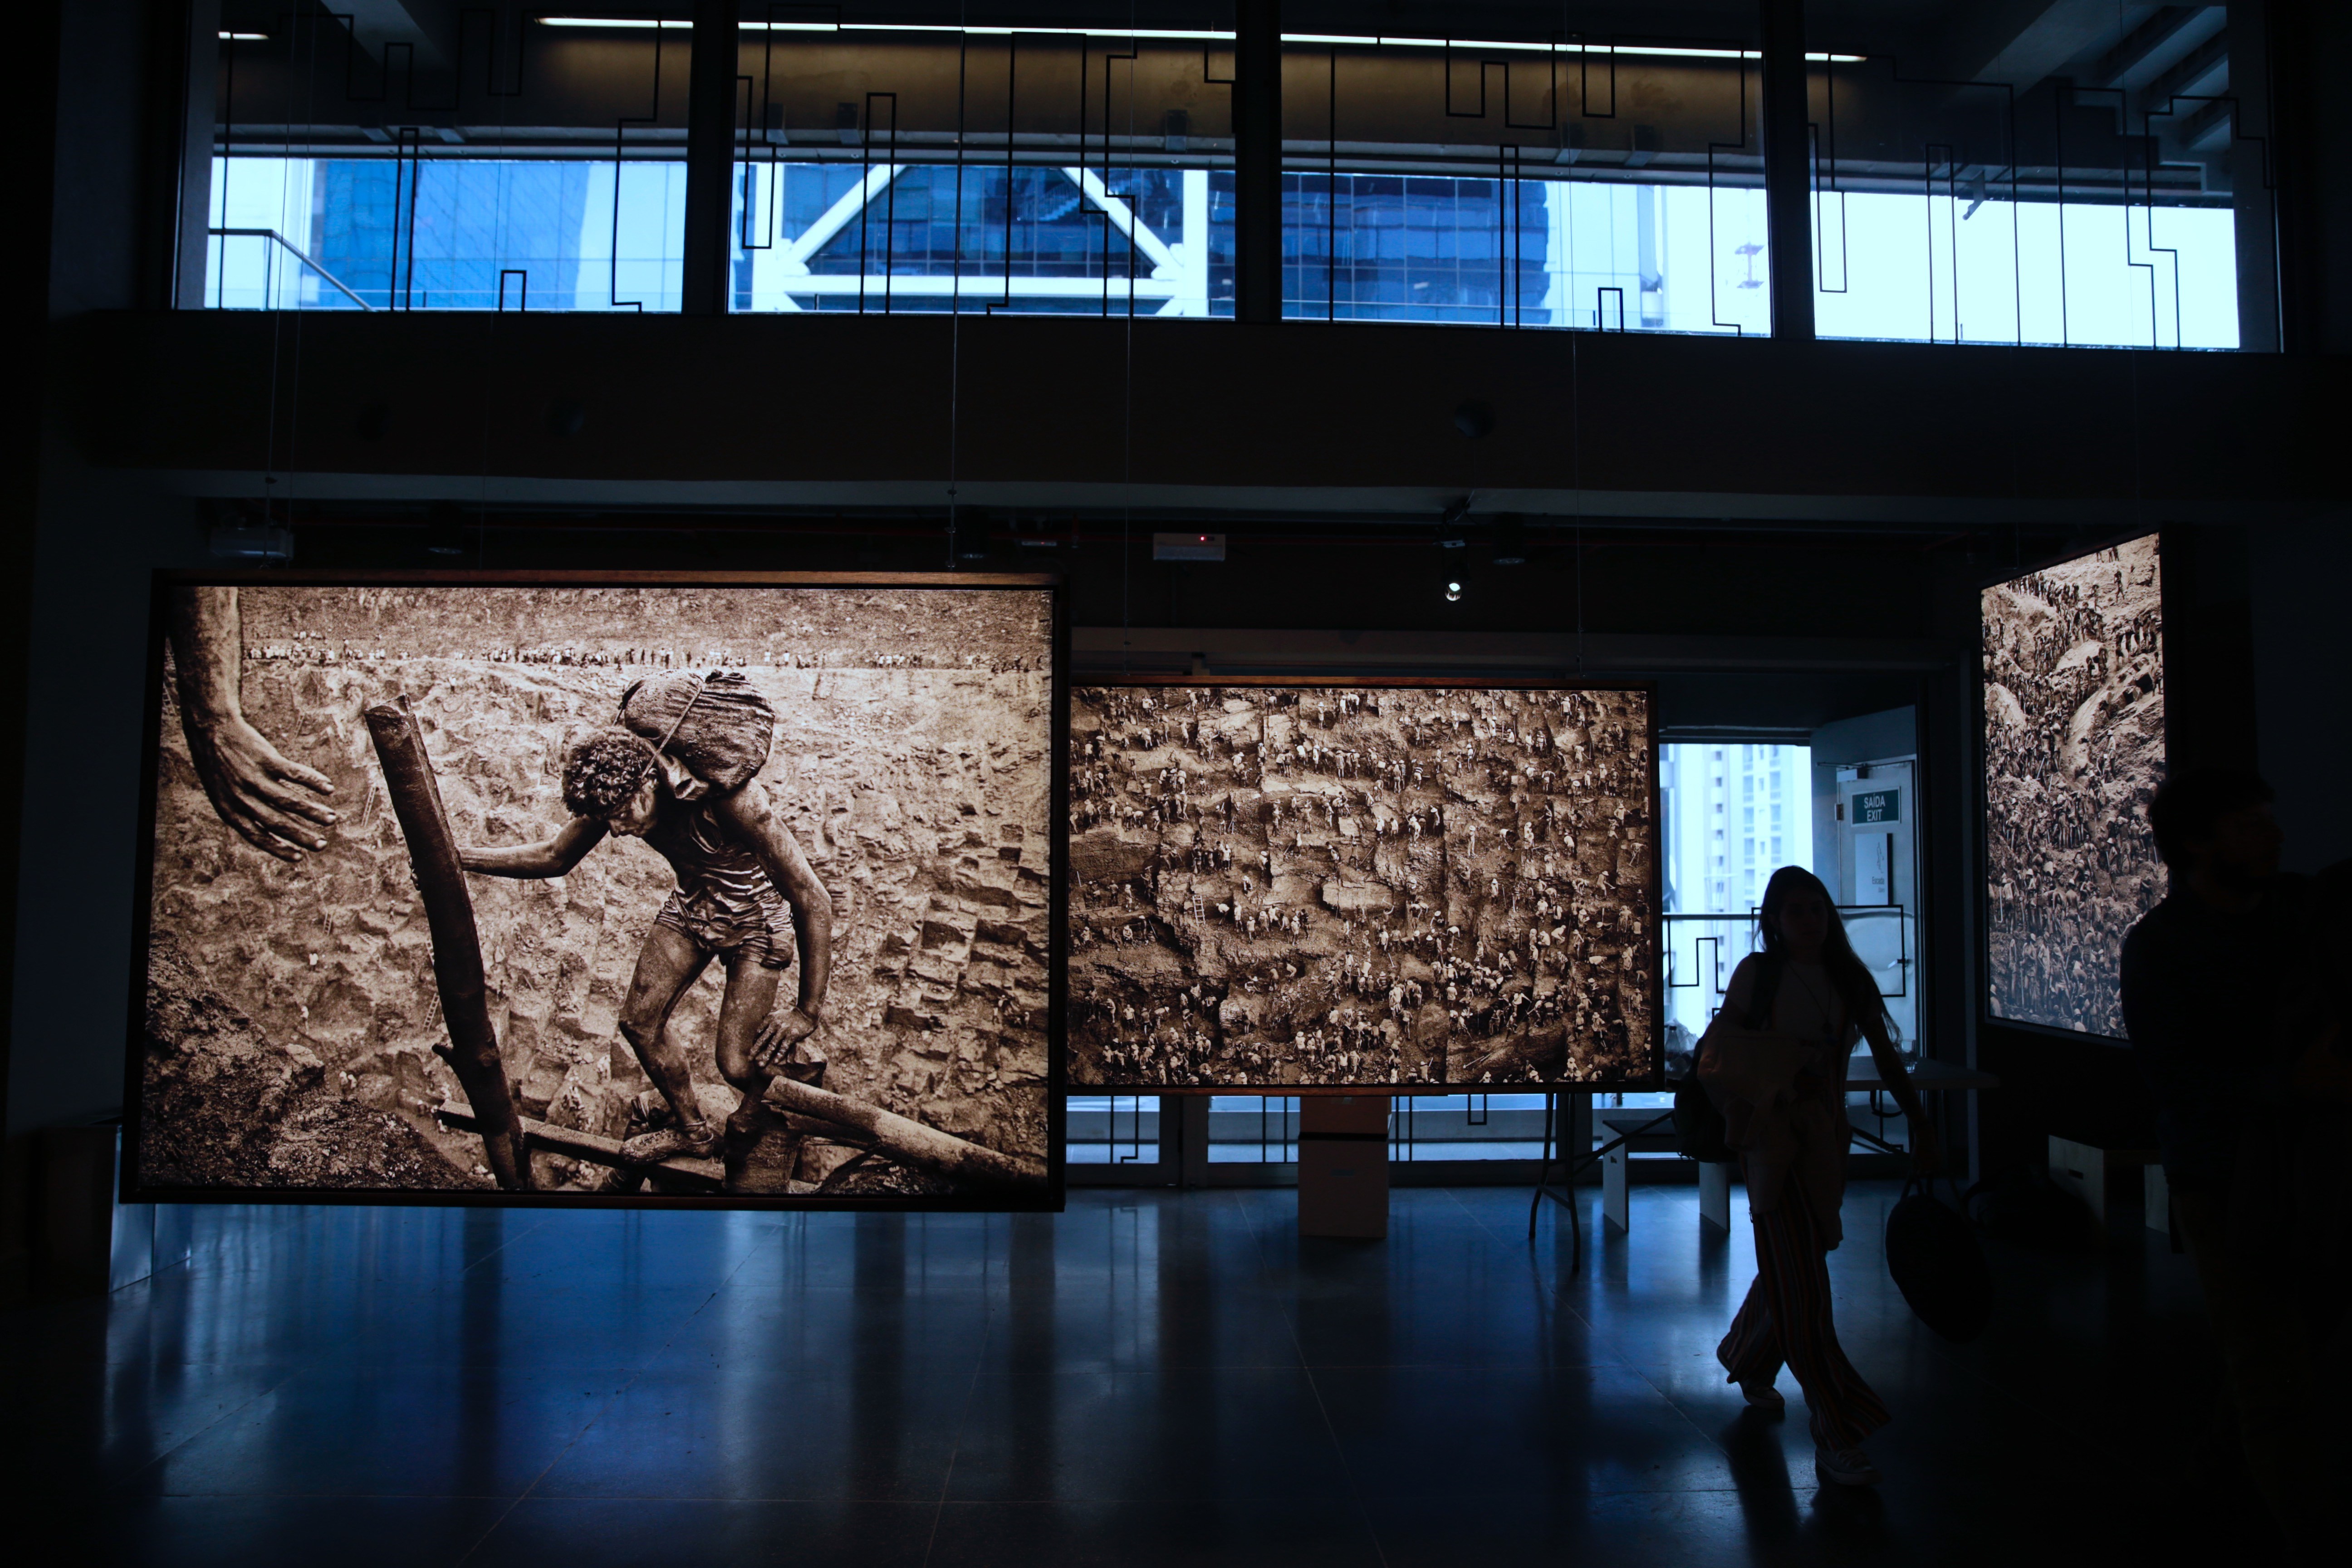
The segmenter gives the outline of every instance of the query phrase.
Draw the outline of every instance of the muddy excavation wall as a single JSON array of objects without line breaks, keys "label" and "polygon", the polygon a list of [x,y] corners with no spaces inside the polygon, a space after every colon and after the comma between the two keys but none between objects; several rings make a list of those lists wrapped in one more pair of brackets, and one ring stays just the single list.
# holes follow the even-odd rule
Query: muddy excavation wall
[{"label": "muddy excavation wall", "polygon": [[1076,688],[1071,722],[1070,1081],[1115,1088],[1629,1084],[1654,1072],[1659,1038],[1654,943],[1659,875],[1651,696],[1646,690],[1243,686]]},{"label": "muddy excavation wall", "polygon": [[[361,714],[370,703],[405,698],[419,721],[459,844],[509,846],[546,838],[565,822],[559,776],[571,743],[612,724],[624,689],[662,669],[739,668],[777,708],[775,744],[759,778],[834,901],[835,971],[820,1033],[825,1087],[1010,1154],[1047,1157],[1047,1015],[1052,618],[1048,595],[1020,590],[247,588],[241,591],[242,699],[247,719],[287,754],[328,774],[341,819],[326,850],[284,865],[236,838],[213,812],[193,770],[170,679],[163,685],[145,1066],[145,1181],[159,1184],[488,1188],[478,1137],[443,1130],[432,1112],[457,1087],[432,1047],[442,1040],[429,940],[407,856]],[[608,838],[558,880],[470,878],[498,1037],[526,1117],[617,1138],[647,1084],[616,1023],[640,946],[674,879],[661,855],[641,841]],[[713,963],[672,1016],[707,1109],[723,1115],[736,1103],[711,1055],[722,969]],[[852,1194],[938,1194],[939,1179],[866,1164]],[[604,1171],[540,1153],[541,1188],[593,1190]],[[819,1181],[850,1153],[812,1139],[783,1180]],[[798,964],[784,975],[780,1007],[795,996]]]}]

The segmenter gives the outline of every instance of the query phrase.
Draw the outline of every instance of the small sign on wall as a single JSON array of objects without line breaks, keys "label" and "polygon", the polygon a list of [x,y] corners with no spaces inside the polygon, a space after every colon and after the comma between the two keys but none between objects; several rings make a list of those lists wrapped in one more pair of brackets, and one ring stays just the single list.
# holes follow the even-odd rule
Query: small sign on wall
[{"label": "small sign on wall", "polygon": [[1857,794],[1852,797],[1853,822],[1857,825],[1892,824],[1900,821],[1900,790],[1886,790]]}]

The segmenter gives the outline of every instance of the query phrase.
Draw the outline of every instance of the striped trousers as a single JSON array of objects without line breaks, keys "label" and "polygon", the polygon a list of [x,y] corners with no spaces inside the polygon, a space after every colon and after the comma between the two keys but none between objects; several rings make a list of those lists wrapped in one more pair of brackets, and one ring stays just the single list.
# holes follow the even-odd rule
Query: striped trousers
[{"label": "striped trousers", "polygon": [[1753,1216],[1758,1275],[1716,1354],[1734,1383],[1771,1382],[1785,1362],[1802,1388],[1816,1440],[1832,1448],[1850,1448],[1892,1419],[1882,1402],[1846,1358],[1835,1336],[1826,1254],[1810,1207],[1792,1185],[1772,1213]]}]

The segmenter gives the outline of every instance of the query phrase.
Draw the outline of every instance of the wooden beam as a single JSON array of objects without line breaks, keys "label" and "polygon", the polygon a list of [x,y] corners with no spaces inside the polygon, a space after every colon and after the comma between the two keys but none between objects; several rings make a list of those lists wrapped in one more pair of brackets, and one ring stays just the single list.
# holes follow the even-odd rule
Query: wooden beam
[{"label": "wooden beam", "polygon": [[488,1167],[502,1190],[530,1191],[531,1176],[520,1123],[488,1010],[478,932],[469,895],[421,733],[407,707],[379,704],[368,708],[366,716],[395,814],[409,849],[412,867],[431,934],[433,961],[448,1045],[434,1047],[449,1063],[478,1114]]},{"label": "wooden beam", "polygon": [[828,1128],[826,1135],[842,1142],[869,1143],[877,1153],[955,1181],[985,1185],[1024,1185],[1045,1182],[1047,1173],[1044,1160],[1003,1153],[826,1089],[778,1076],[770,1082],[764,1098],[769,1105],[848,1131],[849,1137]]},{"label": "wooden beam", "polygon": [[[652,1165],[635,1165],[620,1157],[620,1140],[559,1127],[526,1117],[517,1118],[524,1141],[530,1149],[609,1166],[657,1174],[686,1189],[716,1194],[724,1190],[724,1168],[721,1160],[677,1156]],[[436,1109],[435,1115],[445,1126],[462,1131],[479,1131],[481,1122],[468,1104],[452,1101]]]},{"label": "wooden beam", "polygon": [[[985,1185],[1028,1184],[1046,1179],[1044,1161],[1004,1154],[836,1093],[780,1078],[772,1082],[766,1101],[794,1131],[861,1149],[953,1180]],[[657,1173],[700,1190],[723,1191],[722,1161],[678,1156],[652,1165],[635,1165],[621,1158],[621,1141],[518,1117],[518,1125],[530,1148],[614,1167]],[[437,1108],[436,1117],[452,1129],[479,1131],[480,1121],[470,1105],[453,1101]]]}]

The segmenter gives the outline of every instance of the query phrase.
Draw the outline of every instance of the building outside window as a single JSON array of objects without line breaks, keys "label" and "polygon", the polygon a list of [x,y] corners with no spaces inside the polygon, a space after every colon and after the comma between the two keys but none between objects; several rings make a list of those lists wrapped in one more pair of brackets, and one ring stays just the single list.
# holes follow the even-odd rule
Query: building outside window
[{"label": "building outside window", "polygon": [[1805,812],[1785,824],[1777,803],[1767,813],[1771,833],[1759,836],[1754,804],[1744,805],[1740,853],[1735,868],[1710,847],[1724,838],[1723,827],[1708,832],[1707,818],[1724,811],[1723,797],[1736,791],[1744,802],[1810,798],[1810,748],[1785,744],[1743,744],[1731,748],[1671,741],[1659,748],[1668,988],[1666,1010],[1669,1056],[1685,1053],[1719,1005],[1721,989],[1739,958],[1754,948],[1752,916],[1772,871],[1782,864],[1812,865],[1811,823]]},{"label": "building outside window", "polygon": [[[2267,256],[2263,128],[2243,124],[2223,9],[2204,6],[2107,95],[2044,83],[2028,109],[1990,87],[1921,86],[1889,49],[1848,42],[1813,53],[1812,257],[1773,257],[1764,194],[1755,39],[1423,38],[1342,28],[1286,36],[1282,310],[1291,319],[1769,336],[1773,267],[1808,266],[1820,336],[1931,342],[2228,349],[2240,345],[2240,268]],[[1140,30],[1121,12],[1019,30],[746,9],[739,34],[730,304],[735,310],[1232,316],[1236,247],[1231,6],[1181,4]],[[648,5],[633,18],[466,8],[428,71],[366,46],[364,20],[232,3],[192,64],[215,112],[201,202],[208,233],[183,304],[243,309],[676,310],[682,300],[689,26],[682,5]]]},{"label": "building outside window", "polygon": [[215,159],[205,303],[223,309],[676,310],[678,305],[685,170],[683,163],[558,160],[404,161],[389,159],[239,157]]}]

